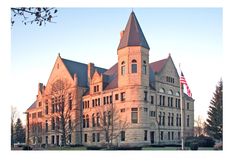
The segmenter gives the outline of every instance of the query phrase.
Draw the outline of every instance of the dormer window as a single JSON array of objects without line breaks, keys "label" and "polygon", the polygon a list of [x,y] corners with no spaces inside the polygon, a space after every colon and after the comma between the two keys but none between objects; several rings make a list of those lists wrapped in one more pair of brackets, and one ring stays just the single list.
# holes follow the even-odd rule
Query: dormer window
[{"label": "dormer window", "polygon": [[94,92],[98,92],[99,90],[99,85],[95,85],[97,86],[94,86]]},{"label": "dormer window", "polygon": [[121,66],[121,75],[125,75],[125,63],[126,62],[122,61]]},{"label": "dormer window", "polygon": [[134,58],[134,60],[132,60],[131,69],[132,73],[137,73],[137,62]]}]

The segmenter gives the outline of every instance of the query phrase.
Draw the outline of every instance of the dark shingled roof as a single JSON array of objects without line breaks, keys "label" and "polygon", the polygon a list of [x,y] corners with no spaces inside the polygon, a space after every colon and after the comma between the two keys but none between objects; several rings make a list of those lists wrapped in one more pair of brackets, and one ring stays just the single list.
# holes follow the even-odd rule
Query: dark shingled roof
[{"label": "dark shingled roof", "polygon": [[125,47],[130,46],[141,46],[145,48],[150,49],[148,44],[143,33],[141,28],[136,17],[134,12],[132,10],[132,13],[131,13],[127,24],[122,38],[121,39],[118,48],[118,50]]},{"label": "dark shingled roof", "polygon": [[[73,77],[75,73],[77,74],[78,78],[78,82],[79,86],[86,87],[88,86],[88,81],[87,70],[88,68],[87,64],[85,64],[69,60],[65,59],[62,58],[62,60],[69,72],[72,77]],[[103,73],[107,70],[106,69],[98,67],[95,67],[95,71],[96,69],[99,73]]]},{"label": "dark shingled roof", "polygon": [[104,73],[105,79],[105,81],[107,84],[104,90],[113,89],[118,87],[118,63],[117,63],[114,65]]},{"label": "dark shingled roof", "polygon": [[168,59],[168,58],[164,59],[163,59],[149,64],[150,68],[152,69],[154,73],[159,73],[162,69],[166,63]]},{"label": "dark shingled roof", "polygon": [[37,107],[37,101],[35,101],[27,110],[33,109]]}]

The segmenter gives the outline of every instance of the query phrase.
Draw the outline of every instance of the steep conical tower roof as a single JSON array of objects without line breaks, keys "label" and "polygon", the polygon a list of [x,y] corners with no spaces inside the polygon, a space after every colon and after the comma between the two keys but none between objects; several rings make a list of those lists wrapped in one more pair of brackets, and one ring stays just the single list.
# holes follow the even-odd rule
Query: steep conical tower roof
[{"label": "steep conical tower roof", "polygon": [[118,50],[125,47],[130,46],[141,46],[145,48],[150,49],[148,44],[143,33],[141,28],[136,17],[134,12],[132,11],[131,13],[127,24],[123,35],[120,41],[118,48]]}]

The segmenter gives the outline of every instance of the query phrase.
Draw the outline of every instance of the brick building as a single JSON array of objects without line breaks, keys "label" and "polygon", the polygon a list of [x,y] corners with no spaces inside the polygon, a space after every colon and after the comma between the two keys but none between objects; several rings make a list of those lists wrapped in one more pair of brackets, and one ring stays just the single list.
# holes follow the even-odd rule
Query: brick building
[{"label": "brick building", "polygon": [[120,33],[121,36],[119,45],[117,50],[118,60],[110,69],[105,69],[94,65],[93,63],[85,64],[65,59],[58,55],[46,86],[39,82],[36,100],[27,110],[28,114],[29,129],[27,133],[30,144],[38,144],[57,145],[65,143],[68,144],[78,144],[100,146],[107,145],[126,146],[140,146],[154,144],[180,144],[180,129],[183,124],[185,131],[185,136],[193,135],[194,115],[194,100],[185,94],[183,96],[184,124],[181,123],[180,102],[180,91],[179,76],[170,54],[167,58],[149,64],[149,46],[136,17],[132,10],[127,24],[125,30]]}]

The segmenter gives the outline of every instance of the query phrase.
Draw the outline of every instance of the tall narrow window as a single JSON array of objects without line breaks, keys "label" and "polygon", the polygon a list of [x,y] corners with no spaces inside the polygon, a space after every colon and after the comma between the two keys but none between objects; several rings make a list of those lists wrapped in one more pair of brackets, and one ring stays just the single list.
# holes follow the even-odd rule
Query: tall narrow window
[{"label": "tall narrow window", "polygon": [[160,95],[159,98],[159,104],[161,107],[162,103],[162,95]]},{"label": "tall narrow window", "polygon": [[138,109],[136,108],[132,108],[131,111],[131,122],[134,123],[138,123]]},{"label": "tall narrow window", "polygon": [[119,100],[119,94],[115,94],[115,100]]},{"label": "tall narrow window", "polygon": [[165,126],[165,112],[163,112],[163,114],[162,125]]},{"label": "tall narrow window", "polygon": [[121,75],[125,75],[125,63],[124,60],[121,64]]},{"label": "tall narrow window", "polygon": [[52,125],[51,126],[51,130],[55,130],[55,121],[53,116],[52,118],[52,122],[51,120]]},{"label": "tall narrow window", "polygon": [[100,133],[97,133],[97,142],[100,142]]},{"label": "tall narrow window", "polygon": [[60,122],[59,117],[56,118],[56,122],[57,130],[61,129],[60,128]]},{"label": "tall narrow window", "polygon": [[146,91],[144,91],[144,101],[147,101],[148,96],[148,92]]},{"label": "tall narrow window", "polygon": [[172,136],[172,140],[174,140],[174,132],[172,130],[171,134]]},{"label": "tall narrow window", "polygon": [[92,142],[95,142],[95,133],[92,133]]},{"label": "tall narrow window", "polygon": [[45,131],[48,132],[48,121],[46,119],[45,126]]},{"label": "tall narrow window", "polygon": [[168,126],[170,126],[170,113],[168,113]]},{"label": "tall narrow window", "polygon": [[103,112],[103,124],[105,127],[107,123],[106,120],[106,112]]},{"label": "tall narrow window", "polygon": [[84,142],[87,142],[87,134],[84,134]]},{"label": "tall narrow window", "polygon": [[133,73],[137,73],[137,61],[136,60],[132,60],[131,67],[132,74]]},{"label": "tall narrow window", "polygon": [[179,126],[179,114],[177,114],[176,117],[176,126]]},{"label": "tall narrow window", "polygon": [[164,132],[162,130],[160,134],[161,140],[165,139],[164,138]]},{"label": "tall narrow window", "polygon": [[187,115],[187,127],[189,127],[189,115]]},{"label": "tall narrow window", "polygon": [[143,61],[143,63],[142,70],[143,74],[147,74],[147,68],[146,61]]},{"label": "tall narrow window", "polygon": [[100,124],[100,115],[101,114],[97,113],[97,125],[99,128]]},{"label": "tall narrow window", "polygon": [[125,92],[122,92],[121,95],[121,101],[125,101]]},{"label": "tall narrow window", "polygon": [[46,100],[45,103],[45,113],[47,116],[48,112],[48,100]]},{"label": "tall narrow window", "polygon": [[55,111],[55,105],[54,98],[50,99],[52,100],[52,113],[56,112]]},{"label": "tall narrow window", "polygon": [[172,113],[171,120],[171,126],[173,126],[174,122],[174,113]]},{"label": "tall narrow window", "polygon": [[84,114],[83,116],[83,128],[85,128],[86,121],[85,116]]},{"label": "tall narrow window", "polygon": [[53,134],[51,137],[51,144],[54,144],[55,139],[54,141],[55,137]]},{"label": "tall narrow window", "polygon": [[159,117],[159,122],[158,120],[160,126],[161,124],[162,126],[162,112],[160,112]]},{"label": "tall narrow window", "polygon": [[121,141],[125,141],[125,131],[121,131]]},{"label": "tall narrow window", "polygon": [[170,132],[168,132],[168,140],[170,140]]},{"label": "tall narrow window", "polygon": [[161,96],[163,97],[162,104],[162,106],[165,106],[165,96]]},{"label": "tall narrow window", "polygon": [[86,115],[86,127],[89,128],[89,115]]},{"label": "tall narrow window", "polygon": [[144,141],[147,141],[147,135],[148,131],[146,130],[144,130]]},{"label": "tall narrow window", "polygon": [[95,116],[96,115],[92,114],[92,127],[95,127]]},{"label": "tall narrow window", "polygon": [[189,103],[187,101],[187,110],[189,110]]},{"label": "tall narrow window", "polygon": [[154,96],[151,96],[151,104],[154,104]]}]

